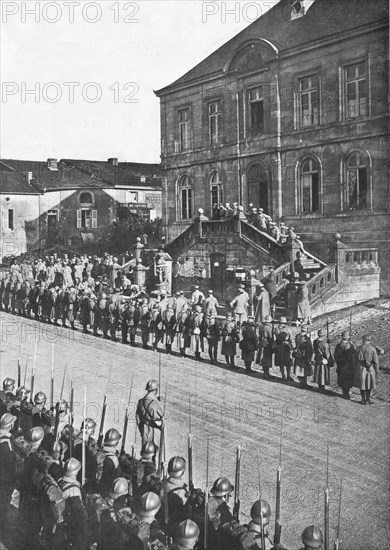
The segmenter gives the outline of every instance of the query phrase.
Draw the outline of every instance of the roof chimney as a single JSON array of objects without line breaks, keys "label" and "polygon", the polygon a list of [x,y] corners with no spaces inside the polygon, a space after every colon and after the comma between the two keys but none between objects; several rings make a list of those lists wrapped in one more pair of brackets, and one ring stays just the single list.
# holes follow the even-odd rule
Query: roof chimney
[{"label": "roof chimney", "polygon": [[54,171],[58,171],[57,160],[57,159],[52,158],[48,158],[47,161],[47,166],[49,170]]},{"label": "roof chimney", "polygon": [[108,159],[108,163],[113,166],[118,166],[118,158],[117,158],[113,157],[115,158],[110,158]]}]

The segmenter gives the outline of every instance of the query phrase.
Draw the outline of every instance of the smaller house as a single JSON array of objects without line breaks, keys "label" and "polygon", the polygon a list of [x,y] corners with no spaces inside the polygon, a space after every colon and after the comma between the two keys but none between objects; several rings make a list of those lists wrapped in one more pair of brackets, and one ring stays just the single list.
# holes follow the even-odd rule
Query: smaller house
[{"label": "smaller house", "polygon": [[161,201],[162,189],[161,170],[159,164],[148,164],[120,162],[114,157],[105,162],[69,159],[49,159],[45,162],[8,159],[0,159],[0,238],[1,242],[0,261],[3,257],[41,250],[52,244],[60,244],[74,248],[82,249],[84,244],[96,242],[106,234],[109,226],[115,221],[124,219],[134,213],[148,222],[161,218]]}]

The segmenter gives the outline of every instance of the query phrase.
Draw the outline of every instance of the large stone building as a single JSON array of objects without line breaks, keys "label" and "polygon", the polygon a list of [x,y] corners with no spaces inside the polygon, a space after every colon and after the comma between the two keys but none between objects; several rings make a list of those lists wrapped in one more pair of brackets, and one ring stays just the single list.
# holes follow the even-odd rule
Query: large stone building
[{"label": "large stone building", "polygon": [[45,162],[4,159],[0,160],[0,262],[3,257],[16,256],[26,252],[39,252],[55,245],[62,245],[72,250],[83,250],[84,246],[94,243],[104,236],[112,222],[125,218],[130,212],[150,221],[161,217],[161,172],[160,165],[120,162],[115,157],[106,161],[64,160],[49,159]]},{"label": "large stone building", "polygon": [[[175,82],[156,92],[161,104],[162,161],[165,168],[163,191],[163,219],[168,244],[191,227],[199,207],[211,218],[213,203],[237,202],[247,209],[249,203],[262,208],[276,220],[294,226],[308,249],[325,262],[329,261],[328,247],[337,231],[347,246],[362,250],[371,247],[378,248],[382,292],[390,291],[389,154],[388,123],[389,107],[388,0],[309,0],[281,0],[273,8]],[[182,268],[202,257],[198,271],[209,281],[223,283],[224,272],[232,265],[240,270],[260,262],[253,247],[227,238],[213,245],[212,240],[204,238],[196,247],[188,241],[188,251],[179,238],[177,258]],[[279,264],[274,256],[267,262]],[[176,240],[169,250],[174,253]]]}]

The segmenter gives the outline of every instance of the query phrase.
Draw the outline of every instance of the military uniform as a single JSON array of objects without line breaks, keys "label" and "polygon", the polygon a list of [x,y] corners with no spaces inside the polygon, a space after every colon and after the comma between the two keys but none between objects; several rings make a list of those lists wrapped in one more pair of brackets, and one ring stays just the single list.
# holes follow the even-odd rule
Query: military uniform
[{"label": "military uniform", "polygon": [[314,356],[314,374],[313,381],[319,385],[319,391],[323,393],[325,390],[325,386],[330,384],[330,365],[332,364],[331,353],[329,345],[325,340],[325,335],[321,328],[318,332],[318,338],[314,342],[313,346]]},{"label": "military uniform", "polygon": [[177,323],[176,327],[178,346],[182,357],[186,357],[186,348],[190,347],[191,341],[191,317],[186,305],[185,304],[177,317]]},{"label": "military uniform", "polygon": [[258,348],[258,340],[255,328],[254,323],[248,321],[244,326],[242,330],[242,339],[240,343],[240,347],[242,355],[242,359],[248,372],[252,372],[251,365],[255,358],[255,353]]},{"label": "military uniform", "polygon": [[293,348],[292,339],[292,334],[290,328],[285,324],[286,320],[281,317],[280,323],[275,330],[275,366],[279,366],[282,376],[282,380],[292,381],[291,372],[291,368],[293,363],[291,355],[291,352]]},{"label": "military uniform", "polygon": [[362,401],[363,404],[372,404],[371,397],[371,390],[376,388],[376,378],[379,373],[379,363],[376,349],[371,345],[369,336],[365,336],[363,340],[363,344],[357,348],[356,352],[357,354],[357,371],[358,383],[361,391]]},{"label": "military uniform", "polygon": [[204,332],[208,342],[208,351],[210,359],[212,363],[217,363],[218,349],[218,345],[220,338],[220,329],[215,317],[210,318],[206,318],[205,323],[205,328]]},{"label": "military uniform", "polygon": [[342,389],[343,395],[346,399],[350,399],[349,392],[353,386],[354,382],[354,374],[356,355],[356,351],[353,345],[348,341],[346,333],[343,333],[341,342],[336,345],[334,353],[334,359],[337,365],[338,384]]},{"label": "military uniform", "polygon": [[148,393],[145,397],[139,400],[137,405],[136,416],[137,423],[142,439],[142,445],[149,441],[155,442],[155,429],[161,429],[164,415],[162,407],[155,394]]},{"label": "military uniform", "polygon": [[145,299],[140,307],[140,319],[141,337],[143,349],[148,349],[149,334],[150,312],[149,305]]},{"label": "military uniform", "polygon": [[171,353],[172,349],[172,345],[174,340],[175,334],[176,324],[176,320],[173,308],[169,305],[168,308],[163,312],[162,317],[163,328],[165,337],[165,344],[167,352]]},{"label": "military uniform", "polygon": [[201,351],[204,351],[203,338],[204,323],[203,318],[203,311],[196,311],[201,306],[195,306],[195,310],[191,318],[191,345],[193,350],[195,354],[195,359],[199,360],[201,355]]},{"label": "military uniform", "polygon": [[221,332],[222,336],[222,342],[221,353],[225,356],[226,364],[236,369],[235,365],[236,345],[239,340],[239,336],[237,331],[236,324],[230,317],[226,319],[222,326]]},{"label": "military uniform", "polygon": [[295,338],[295,344],[296,348],[293,353],[294,361],[294,372],[300,381],[301,387],[307,387],[307,378],[313,374],[312,362],[313,348],[311,341],[310,336],[307,332],[306,328],[304,328],[301,333],[297,334]]}]

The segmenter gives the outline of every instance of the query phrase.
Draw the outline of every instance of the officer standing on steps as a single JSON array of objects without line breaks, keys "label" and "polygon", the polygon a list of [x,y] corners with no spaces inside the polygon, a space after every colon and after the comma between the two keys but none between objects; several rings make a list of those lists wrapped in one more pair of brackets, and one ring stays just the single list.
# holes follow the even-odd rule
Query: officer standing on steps
[{"label": "officer standing on steps", "polygon": [[310,525],[304,529],[301,536],[304,547],[300,550],[314,550],[321,549],[323,544],[323,535],[321,529],[315,525]]},{"label": "officer standing on steps", "polygon": [[363,338],[363,344],[357,348],[357,358],[358,364],[357,369],[360,382],[360,388],[363,405],[372,405],[373,403],[371,399],[371,391],[376,388],[376,379],[379,374],[379,363],[376,349],[371,344],[371,339],[369,335],[365,335]]},{"label": "officer standing on steps", "polygon": [[138,402],[136,413],[136,420],[138,428],[142,438],[142,446],[148,441],[155,443],[155,429],[162,429],[164,422],[164,413],[158,398],[158,394],[159,386],[157,380],[153,379],[148,381],[146,388],[147,394],[141,399]]}]

